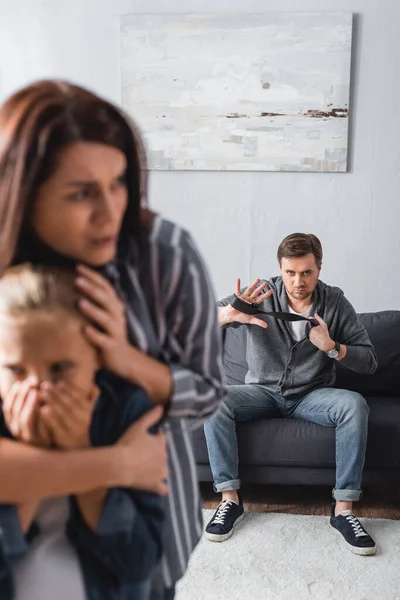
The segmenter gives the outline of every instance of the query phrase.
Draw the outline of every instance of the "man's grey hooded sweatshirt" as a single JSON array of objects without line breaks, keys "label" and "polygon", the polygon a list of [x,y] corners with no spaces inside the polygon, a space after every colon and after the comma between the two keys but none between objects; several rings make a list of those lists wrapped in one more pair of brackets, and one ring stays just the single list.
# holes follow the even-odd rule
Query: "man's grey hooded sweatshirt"
[{"label": "man's grey hooded sweatshirt", "polygon": [[[308,338],[309,325],[306,338],[298,342],[293,339],[290,327],[287,322],[269,318],[265,315],[259,315],[269,324],[267,329],[252,325],[244,325],[247,329],[247,348],[246,355],[248,366],[245,383],[263,385],[269,390],[284,397],[305,395],[314,389],[335,386],[335,370],[336,360],[330,358],[312,344]],[[347,346],[347,354],[340,364],[358,373],[373,374],[378,366],[375,352],[367,333],[350,302],[346,299],[341,289],[318,281],[312,300],[311,317],[316,313],[326,322],[332,340]],[[260,304],[260,309],[266,311],[280,311],[289,312],[286,291],[281,277],[276,277],[269,280],[269,286],[273,291],[272,296]],[[225,306],[233,302],[233,295],[218,302],[218,306]],[[242,325],[234,322],[226,327],[237,327]]]}]

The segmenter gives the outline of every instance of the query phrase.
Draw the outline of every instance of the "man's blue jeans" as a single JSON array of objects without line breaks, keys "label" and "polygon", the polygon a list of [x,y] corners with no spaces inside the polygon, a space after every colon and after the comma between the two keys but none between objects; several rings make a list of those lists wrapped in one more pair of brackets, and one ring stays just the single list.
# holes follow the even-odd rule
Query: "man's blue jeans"
[{"label": "man's blue jeans", "polygon": [[343,501],[358,501],[361,496],[361,484],[367,438],[369,408],[365,399],[359,393],[333,388],[324,388],[315,390],[301,397],[284,398],[279,395],[267,391],[262,385],[251,384],[228,386],[227,394],[219,410],[204,426],[215,491],[220,492],[240,489],[240,482],[238,472],[238,452],[236,430],[236,423],[258,419],[281,417],[305,420],[336,429],[336,483],[333,493],[334,500]]}]

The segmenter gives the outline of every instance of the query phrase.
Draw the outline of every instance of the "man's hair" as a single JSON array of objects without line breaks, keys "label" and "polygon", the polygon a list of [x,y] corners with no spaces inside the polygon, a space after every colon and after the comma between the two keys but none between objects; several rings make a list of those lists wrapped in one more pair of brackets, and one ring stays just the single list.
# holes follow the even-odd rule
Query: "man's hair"
[{"label": "man's hair", "polygon": [[25,263],[5,270],[0,279],[0,318],[19,318],[35,311],[45,311],[50,314],[60,310],[84,320],[78,309],[78,302],[80,295],[75,286],[76,275],[73,270],[40,266]]},{"label": "man's hair", "polygon": [[280,266],[283,258],[287,258],[287,259],[304,257],[309,254],[313,254],[318,267],[321,267],[323,255],[322,246],[320,241],[314,234],[294,233],[286,237],[281,243],[278,249],[277,254],[278,261]]}]

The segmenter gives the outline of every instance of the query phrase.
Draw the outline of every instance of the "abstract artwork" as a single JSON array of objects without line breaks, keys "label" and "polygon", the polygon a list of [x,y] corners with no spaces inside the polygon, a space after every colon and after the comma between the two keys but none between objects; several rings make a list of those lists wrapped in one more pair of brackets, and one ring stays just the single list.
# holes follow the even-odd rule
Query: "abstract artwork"
[{"label": "abstract artwork", "polygon": [[173,170],[298,171],[343,172],[347,170],[347,157],[352,25],[352,13],[268,13],[260,15],[129,15],[121,17],[122,106],[135,119],[143,134],[148,152],[150,169]]}]

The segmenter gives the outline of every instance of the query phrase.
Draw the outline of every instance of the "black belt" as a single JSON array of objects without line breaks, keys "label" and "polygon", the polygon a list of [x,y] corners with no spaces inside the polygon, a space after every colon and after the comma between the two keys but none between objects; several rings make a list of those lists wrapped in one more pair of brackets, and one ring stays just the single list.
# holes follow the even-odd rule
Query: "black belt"
[{"label": "black belt", "polygon": [[308,318],[300,315],[287,312],[269,312],[260,310],[259,305],[255,304],[250,304],[242,300],[235,295],[235,299],[231,302],[231,306],[240,312],[250,315],[254,315],[263,314],[269,317],[275,318],[279,320],[291,322],[298,321],[304,321],[308,322],[312,326],[317,326],[318,322],[312,317]]}]

